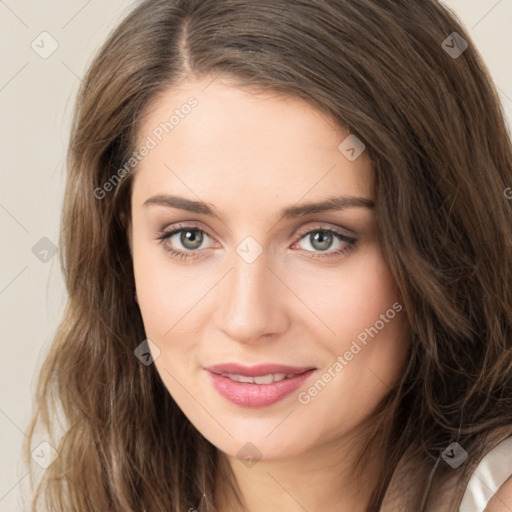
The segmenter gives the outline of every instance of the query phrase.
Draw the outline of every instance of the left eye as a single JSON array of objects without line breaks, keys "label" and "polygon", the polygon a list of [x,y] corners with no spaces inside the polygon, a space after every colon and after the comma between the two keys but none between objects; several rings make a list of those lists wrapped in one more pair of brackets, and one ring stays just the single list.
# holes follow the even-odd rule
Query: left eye
[{"label": "left eye", "polygon": [[332,245],[335,240],[338,240],[340,243],[349,241],[349,238],[339,233],[332,230],[314,230],[310,231],[301,237],[300,241],[304,240],[308,241],[310,246],[312,246],[314,250],[325,251],[329,249]]},{"label": "left eye", "polygon": [[[333,229],[321,228],[316,228],[303,233],[296,245],[305,239],[313,249],[313,252],[306,248],[307,252],[313,253],[309,257],[315,259],[337,257],[346,253],[355,246],[357,239],[348,236]],[[327,251],[336,239],[339,243],[338,248],[327,252]]]}]

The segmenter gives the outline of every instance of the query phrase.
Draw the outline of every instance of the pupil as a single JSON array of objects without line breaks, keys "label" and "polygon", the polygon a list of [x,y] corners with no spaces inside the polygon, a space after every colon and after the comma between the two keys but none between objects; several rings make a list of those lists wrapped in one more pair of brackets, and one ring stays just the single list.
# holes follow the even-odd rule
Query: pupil
[{"label": "pupil", "polygon": [[182,244],[186,247],[190,249],[196,249],[201,245],[202,241],[202,235],[197,231],[190,230],[182,232],[181,239]]},{"label": "pupil", "polygon": [[[312,245],[318,249],[319,250],[324,250],[328,249],[331,244],[332,239],[332,235],[330,233],[322,231],[317,231],[313,237],[313,241]],[[319,247],[318,245],[319,242]]]}]

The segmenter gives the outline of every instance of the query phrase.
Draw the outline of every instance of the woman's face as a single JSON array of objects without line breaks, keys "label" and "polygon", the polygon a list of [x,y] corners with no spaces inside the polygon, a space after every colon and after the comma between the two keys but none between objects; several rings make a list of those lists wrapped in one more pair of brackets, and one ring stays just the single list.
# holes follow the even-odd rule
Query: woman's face
[{"label": "woman's face", "polygon": [[[139,134],[139,163],[134,177],[130,234],[138,302],[157,369],[171,396],[202,435],[228,455],[267,460],[295,456],[352,434],[401,375],[407,350],[406,322],[400,299],[377,240],[371,166],[363,147],[351,136],[310,105],[298,99],[254,94],[211,78],[173,88],[160,98],[144,119]],[[259,365],[283,365],[290,368],[253,368]],[[331,201],[331,209],[311,205]]]}]

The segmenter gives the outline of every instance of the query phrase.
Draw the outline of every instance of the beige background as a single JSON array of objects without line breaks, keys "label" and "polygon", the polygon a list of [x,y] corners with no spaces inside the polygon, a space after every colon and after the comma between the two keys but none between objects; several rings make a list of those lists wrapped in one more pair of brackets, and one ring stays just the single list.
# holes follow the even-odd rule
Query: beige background
[{"label": "beige background", "polygon": [[[65,295],[57,258],[52,256],[51,248],[58,240],[60,208],[63,194],[65,153],[69,130],[72,105],[80,80],[94,53],[120,18],[136,4],[136,0],[69,0],[65,2],[0,0],[0,44],[2,65],[0,69],[0,140],[1,147],[0,228],[2,235],[0,250],[0,340],[1,345],[0,368],[0,512],[15,512],[29,510],[20,502],[29,477],[19,459],[19,453],[29,419],[36,370],[56,328],[65,300]],[[512,120],[512,67],[509,62],[512,45],[512,0],[445,0],[445,4],[453,8],[468,29],[484,58],[499,89],[508,119]],[[57,49],[49,56],[44,55],[57,44]]]}]

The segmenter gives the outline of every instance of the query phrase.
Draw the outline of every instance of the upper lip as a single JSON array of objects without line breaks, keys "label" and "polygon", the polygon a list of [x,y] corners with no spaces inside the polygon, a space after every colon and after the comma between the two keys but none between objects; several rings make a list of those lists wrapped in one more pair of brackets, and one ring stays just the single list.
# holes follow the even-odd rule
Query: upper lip
[{"label": "upper lip", "polygon": [[263,364],[252,366],[246,366],[235,363],[224,363],[206,367],[206,370],[216,374],[228,373],[241,375],[245,376],[254,377],[280,373],[289,374],[300,374],[316,368],[311,366],[301,367],[276,364]]}]

